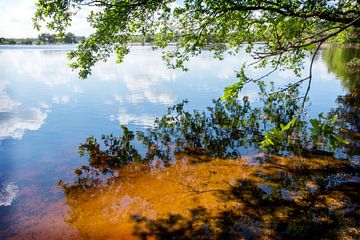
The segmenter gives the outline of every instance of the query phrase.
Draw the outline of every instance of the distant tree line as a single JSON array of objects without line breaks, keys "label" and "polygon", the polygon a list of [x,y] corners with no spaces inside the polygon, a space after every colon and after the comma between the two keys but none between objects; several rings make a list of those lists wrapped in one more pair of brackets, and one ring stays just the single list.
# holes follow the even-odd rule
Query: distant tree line
[{"label": "distant tree line", "polygon": [[[0,45],[32,45],[55,44],[74,44],[78,43],[86,37],[82,36],[77,36],[69,31],[61,39],[55,34],[47,33],[43,33],[39,34],[37,38],[8,38],[0,37]],[[355,43],[359,43],[360,35],[360,30],[356,29],[351,29],[343,32],[330,41],[330,43],[340,44]],[[127,41],[129,43],[138,43],[142,44],[151,43],[155,41],[155,35],[149,35],[135,34],[130,37]],[[179,40],[178,39],[177,34],[175,34],[175,41]]]},{"label": "distant tree line", "polygon": [[69,32],[65,34],[63,38],[59,38],[56,34],[44,33],[39,34],[37,38],[8,38],[0,37],[0,44],[5,45],[33,45],[54,44],[75,44],[80,42],[85,37],[81,36],[75,36],[75,34]]},{"label": "distant tree line", "polygon": [[[74,44],[78,43],[85,38],[82,36],[77,36],[71,32],[67,32],[62,38],[60,38],[55,34],[47,33],[43,33],[39,34],[37,38],[8,38],[0,37],[0,45],[34,45],[55,44]],[[132,35],[128,40],[128,42],[135,43],[142,43],[140,44],[150,43],[154,41],[154,36],[148,35],[147,36],[141,35]]]}]

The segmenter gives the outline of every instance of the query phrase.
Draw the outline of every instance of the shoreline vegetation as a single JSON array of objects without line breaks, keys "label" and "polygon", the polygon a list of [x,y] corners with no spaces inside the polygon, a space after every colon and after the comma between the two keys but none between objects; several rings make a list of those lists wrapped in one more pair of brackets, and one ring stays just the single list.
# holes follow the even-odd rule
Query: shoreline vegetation
[{"label": "shoreline vegetation", "polygon": [[59,38],[56,34],[44,33],[39,34],[37,38],[5,38],[0,36],[0,45],[44,45],[71,44],[76,44],[81,42],[86,37],[82,36],[77,36],[71,32],[67,32],[63,38]]},{"label": "shoreline vegetation", "polygon": [[[0,36],[0,45],[45,45],[74,44],[78,44],[85,39],[85,36],[77,36],[70,32],[65,34],[64,38],[59,38],[56,34],[44,33],[39,34],[37,38],[31,38],[27,37],[23,38],[5,38]],[[347,48],[353,48],[360,49],[360,41],[350,41],[342,42],[344,41],[339,41],[335,39],[335,40],[322,43],[321,48],[325,49],[326,48],[334,47]],[[134,35],[126,44],[147,45],[153,45],[154,37],[148,36],[138,35]],[[176,45],[176,42],[168,44],[171,45]],[[259,41],[258,44],[262,44]]]},{"label": "shoreline vegetation", "polygon": [[[77,44],[84,40],[86,36],[77,36],[71,32],[67,32],[61,39],[57,34],[43,33],[39,34],[38,37],[34,38],[24,37],[26,38],[5,38],[0,36],[0,45],[47,45],[70,44]],[[139,35],[135,35],[126,43],[133,43],[145,45],[146,44],[150,44],[154,41],[154,37]]]}]

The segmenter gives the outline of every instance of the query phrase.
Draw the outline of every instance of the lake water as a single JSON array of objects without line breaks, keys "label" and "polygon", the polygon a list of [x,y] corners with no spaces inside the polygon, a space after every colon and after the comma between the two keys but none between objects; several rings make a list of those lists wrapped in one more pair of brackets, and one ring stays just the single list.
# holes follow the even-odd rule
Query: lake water
[{"label": "lake water", "polygon": [[[190,109],[204,110],[211,104],[211,100],[222,96],[224,87],[236,81],[235,71],[239,69],[242,62],[251,60],[244,52],[234,56],[226,56],[223,61],[214,60],[210,53],[205,52],[188,63],[189,72],[168,69],[161,59],[161,53],[146,46],[134,46],[122,65],[116,65],[114,59],[96,65],[91,76],[86,80],[77,79],[77,74],[69,69],[66,55],[75,46],[0,46],[0,238],[44,239],[89,237],[94,236],[99,239],[118,235],[96,235],[96,227],[91,231],[93,235],[84,233],[86,226],[71,224],[77,220],[63,221],[68,218],[69,207],[61,190],[56,183],[60,178],[66,181],[73,179],[73,169],[86,163],[86,159],[79,158],[77,147],[89,136],[99,137],[103,134],[119,133],[119,125],[123,124],[134,130],[141,130],[151,127],[155,118],[160,116],[165,112],[167,107],[188,99]],[[332,49],[325,49],[320,52],[314,63],[313,82],[311,88],[309,114],[315,116],[321,112],[326,113],[337,106],[336,99],[352,90],[352,84],[359,84],[359,75],[345,74],[342,68],[349,55],[359,57],[359,50],[343,50],[339,53]],[[291,71],[277,71],[269,78],[282,86],[297,78]],[[250,101],[256,104],[257,90],[249,85],[241,94],[249,96]],[[258,69],[248,71],[251,76],[260,76],[270,69]],[[122,204],[134,203],[134,199],[123,199]],[[96,202],[89,205],[88,212],[95,208]],[[146,178],[138,184],[143,187],[146,182]],[[48,233],[51,227],[55,229],[52,235]],[[228,175],[232,172],[228,169],[223,169]],[[304,72],[309,71],[306,63]],[[160,185],[161,190],[167,188]],[[66,232],[71,235],[62,235]]]}]

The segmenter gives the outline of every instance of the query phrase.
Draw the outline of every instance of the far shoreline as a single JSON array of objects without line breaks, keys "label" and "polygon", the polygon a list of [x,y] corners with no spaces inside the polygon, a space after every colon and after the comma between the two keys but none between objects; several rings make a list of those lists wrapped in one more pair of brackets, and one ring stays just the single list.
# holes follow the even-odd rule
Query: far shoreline
[{"label": "far shoreline", "polygon": [[[76,46],[81,43],[80,42],[78,43],[55,43],[35,44],[23,44],[25,43],[8,44],[0,43],[0,47],[8,46],[8,47],[12,46],[29,47],[53,46]],[[360,43],[347,43],[343,44],[335,43],[323,43],[320,48],[329,48],[333,47],[340,48],[353,48],[360,49]],[[154,45],[150,42],[130,42],[126,44],[129,46],[152,46],[156,47],[156,45]],[[175,46],[177,42],[175,42],[167,44],[170,46]],[[255,44],[262,44],[262,42],[259,42]],[[241,44],[246,46],[246,43]]]}]

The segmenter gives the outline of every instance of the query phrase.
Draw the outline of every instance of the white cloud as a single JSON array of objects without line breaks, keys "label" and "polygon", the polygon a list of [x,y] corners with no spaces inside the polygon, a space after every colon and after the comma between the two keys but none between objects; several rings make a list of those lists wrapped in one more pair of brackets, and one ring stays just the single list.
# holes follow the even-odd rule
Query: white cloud
[{"label": "white cloud", "polygon": [[125,83],[129,90],[141,90],[148,89],[153,87],[161,82],[174,81],[177,77],[176,71],[167,68],[162,62],[152,63],[142,63],[140,62],[138,66],[138,71],[124,71],[123,75],[123,79]]},{"label": "white cloud", "polygon": [[35,108],[28,109],[20,109],[0,115],[0,139],[3,139],[9,137],[16,139],[22,139],[23,136],[26,130],[30,130],[33,131],[37,130],[42,126],[45,121],[47,117],[47,113],[43,112],[39,109]]},{"label": "white cloud", "polygon": [[163,93],[155,91],[149,89],[144,91],[144,95],[147,100],[152,103],[157,104],[164,104],[168,105],[175,104],[176,100],[176,97],[167,93]]},{"label": "white cloud", "polygon": [[[35,37],[40,33],[33,29],[33,24],[32,19],[34,15],[36,8],[35,4],[37,0],[0,0],[1,7],[0,12],[0,37],[12,37],[16,38],[29,37]],[[88,35],[91,31],[90,27],[86,20],[86,17],[90,10],[89,8],[83,10],[73,17],[73,25],[67,30],[79,35]],[[44,28],[40,32],[50,32]]]},{"label": "white cloud", "polygon": [[65,96],[54,96],[52,99],[52,103],[57,104],[66,104],[70,102],[70,100],[69,96],[63,95]]},{"label": "white cloud", "polygon": [[42,126],[45,121],[47,117],[46,111],[41,111],[41,109],[32,107],[31,108],[27,108],[23,106],[19,103],[13,100],[6,94],[5,89],[7,82],[5,81],[0,81],[0,140],[10,137],[16,139],[22,139],[23,136],[26,130],[38,130]]},{"label": "white cloud", "polygon": [[126,113],[126,111],[124,110],[120,110],[118,114],[119,115],[110,115],[110,117],[109,117],[111,121],[116,121],[116,120],[122,125],[134,124],[137,125],[145,127],[151,127],[154,125],[154,121],[156,117],[145,114],[136,114],[138,115]]},{"label": "white cloud", "polygon": [[147,89],[143,90],[145,91],[139,92],[131,92],[125,96],[114,94],[113,99],[117,102],[121,104],[126,103],[136,104],[147,101],[151,103],[157,104],[161,104],[170,105],[175,103],[176,101],[176,97],[168,94],[169,93],[160,92],[155,90]]},{"label": "white cloud", "polygon": [[235,69],[231,68],[226,67],[219,69],[219,71],[217,73],[217,77],[222,80],[227,80],[235,77],[236,75],[236,73]]},{"label": "white cloud", "polygon": [[48,86],[52,86],[69,85],[71,80],[76,79],[76,73],[71,71],[71,69],[67,66],[68,61],[65,54],[57,54],[52,51],[54,50],[34,51],[17,51],[14,50],[10,51],[3,51],[1,55],[0,65],[9,65],[16,69],[16,73],[27,77],[29,76],[37,81],[41,82]]},{"label": "white cloud", "polygon": [[8,82],[0,80],[0,113],[3,112],[7,112],[11,111],[14,108],[20,105],[20,103],[13,101],[10,97],[6,95],[5,90],[5,88],[8,83]]},{"label": "white cloud", "polygon": [[123,103],[124,101],[124,97],[116,94],[115,93],[113,97],[114,99],[114,100],[120,103]]},{"label": "white cloud", "polygon": [[18,187],[12,182],[5,184],[0,183],[0,206],[10,206],[15,199],[17,194],[19,191]]},{"label": "white cloud", "polygon": [[87,17],[90,13],[93,9],[93,11],[97,11],[96,7],[85,7],[75,15],[72,19],[72,24],[68,29],[68,31],[73,33],[78,36],[87,36],[93,32],[95,31],[90,27],[90,25],[87,21]]},{"label": "white cloud", "polygon": [[36,31],[32,28],[32,18],[35,11],[35,0],[8,1],[2,0],[1,5],[2,7],[0,11],[0,36],[5,37],[33,37],[37,35]]},{"label": "white cloud", "polygon": [[144,97],[142,94],[135,92],[132,93],[128,96],[126,98],[129,103],[134,104],[138,103],[143,102],[145,98]]}]

